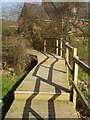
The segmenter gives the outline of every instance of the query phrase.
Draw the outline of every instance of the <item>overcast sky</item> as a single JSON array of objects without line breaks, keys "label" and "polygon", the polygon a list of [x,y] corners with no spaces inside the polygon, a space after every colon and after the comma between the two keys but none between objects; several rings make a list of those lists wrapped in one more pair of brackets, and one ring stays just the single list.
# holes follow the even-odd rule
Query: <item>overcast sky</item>
[{"label": "overcast sky", "polygon": [[43,0],[0,0],[2,2],[41,2]]},{"label": "overcast sky", "polygon": [[[42,2],[42,0],[0,0],[2,2]],[[54,2],[89,2],[90,0],[51,0]],[[50,0],[44,0],[48,2]]]}]

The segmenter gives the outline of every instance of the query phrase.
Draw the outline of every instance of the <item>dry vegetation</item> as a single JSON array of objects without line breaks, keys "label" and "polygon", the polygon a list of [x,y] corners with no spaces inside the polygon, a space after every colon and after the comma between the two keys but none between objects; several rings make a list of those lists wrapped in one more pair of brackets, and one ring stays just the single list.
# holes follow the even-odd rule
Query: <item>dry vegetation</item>
[{"label": "dry vegetation", "polygon": [[[2,61],[3,69],[2,84],[3,84],[2,88],[3,94],[2,92],[2,97],[4,97],[11,88],[20,77],[32,68],[32,67],[33,65],[33,68],[36,63],[33,55],[30,54],[30,52],[28,52],[29,47],[30,48],[31,44],[28,40],[28,39],[25,38],[21,35],[23,34],[18,34],[18,27],[17,22],[4,20],[2,22],[3,29],[2,27],[2,35],[3,33],[2,42]],[[35,64],[33,63],[34,61],[35,63]],[[7,85],[7,86],[5,85],[6,83]]]}]

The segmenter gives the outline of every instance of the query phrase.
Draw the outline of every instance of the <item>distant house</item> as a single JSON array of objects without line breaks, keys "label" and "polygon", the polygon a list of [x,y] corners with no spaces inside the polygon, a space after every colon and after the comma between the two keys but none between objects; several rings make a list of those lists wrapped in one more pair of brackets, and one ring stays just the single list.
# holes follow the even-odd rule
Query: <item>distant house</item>
[{"label": "distant house", "polygon": [[41,4],[35,4],[29,3],[25,3],[20,17],[22,17],[31,18],[29,19],[33,18],[37,20],[39,20],[44,21],[45,19],[45,21],[50,19],[49,18],[49,17],[45,10],[43,5]]},{"label": "distant house", "polygon": [[[25,3],[21,14],[19,19],[22,19],[26,20],[24,21],[23,25],[25,26],[26,22],[25,21],[32,21],[32,23],[34,30],[41,30],[43,37],[55,37],[60,36],[60,30],[61,30],[60,26],[59,22],[60,23],[59,15],[57,11],[57,9],[53,3],[48,3],[44,2],[46,3],[43,2],[42,4],[35,4],[29,3]],[[38,21],[40,21],[39,23],[38,25]],[[30,22],[26,23],[29,24],[29,23]],[[24,26],[23,28],[25,28]]]}]

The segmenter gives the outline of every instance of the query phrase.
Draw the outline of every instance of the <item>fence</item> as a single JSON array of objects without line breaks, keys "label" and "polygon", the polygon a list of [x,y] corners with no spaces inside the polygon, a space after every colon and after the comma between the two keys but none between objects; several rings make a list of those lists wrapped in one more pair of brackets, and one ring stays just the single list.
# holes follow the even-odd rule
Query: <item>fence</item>
[{"label": "fence", "polygon": [[[72,85],[70,99],[74,104],[75,109],[76,107],[76,103],[77,93],[82,103],[86,109],[88,115],[90,116],[90,105],[87,100],[86,100],[84,96],[77,86],[78,76],[78,67],[81,67],[89,76],[90,74],[90,67],[80,60],[78,56],[77,55],[77,48],[75,48],[69,45],[68,42],[67,42],[61,38],[61,39],[56,40],[56,44],[55,48],[56,50],[56,54],[59,54],[58,52],[60,52],[60,55],[62,58],[63,56],[62,57],[63,52],[65,54],[65,58],[67,71],[67,78],[69,74],[69,70],[72,75],[72,79],[71,84]],[[72,57],[73,63],[72,61],[73,65],[72,67],[70,64],[70,59],[69,61],[70,52],[74,53],[71,55],[73,55]],[[44,52],[48,51],[47,50],[46,38],[44,41]],[[59,46],[58,42],[59,43],[60,40],[60,46]],[[63,48],[63,44],[65,47],[66,48]],[[58,50],[60,49],[60,51]]]}]

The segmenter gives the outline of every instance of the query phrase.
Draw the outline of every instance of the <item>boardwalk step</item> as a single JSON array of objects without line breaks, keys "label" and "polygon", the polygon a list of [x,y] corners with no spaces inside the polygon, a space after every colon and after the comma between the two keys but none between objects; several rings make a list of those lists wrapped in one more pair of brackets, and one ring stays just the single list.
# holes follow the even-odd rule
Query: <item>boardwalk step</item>
[{"label": "boardwalk step", "polygon": [[45,54],[47,53],[41,53],[37,51],[33,52],[33,54],[37,56],[38,56],[38,65],[31,71],[30,72],[19,86],[16,90],[14,94],[15,95],[15,99],[20,99],[27,100],[30,96],[30,99],[32,95],[36,97],[33,98],[33,100],[48,100],[54,96],[57,98],[54,100],[62,100],[69,101],[70,94],[70,88],[69,83],[67,79],[66,72],[65,64],[65,60],[59,56],[55,55]]},{"label": "boardwalk step", "polygon": [[70,94],[68,93],[58,93],[48,92],[44,92],[36,93],[32,92],[20,91],[15,91],[15,99],[19,100],[17,99],[26,100],[29,98],[30,100],[34,99],[32,100],[51,100],[49,99],[56,100],[62,100],[69,101],[70,97]]},{"label": "boardwalk step", "polygon": [[74,109],[74,107],[72,103],[70,102],[53,101],[52,100],[46,101],[32,101],[28,99],[27,101],[19,100],[15,100],[9,110],[5,118],[12,118],[10,119],[14,118],[12,119],[17,118],[33,118],[43,120],[46,118],[50,119],[51,118],[71,118],[75,119],[73,118],[78,118],[77,112]]}]

